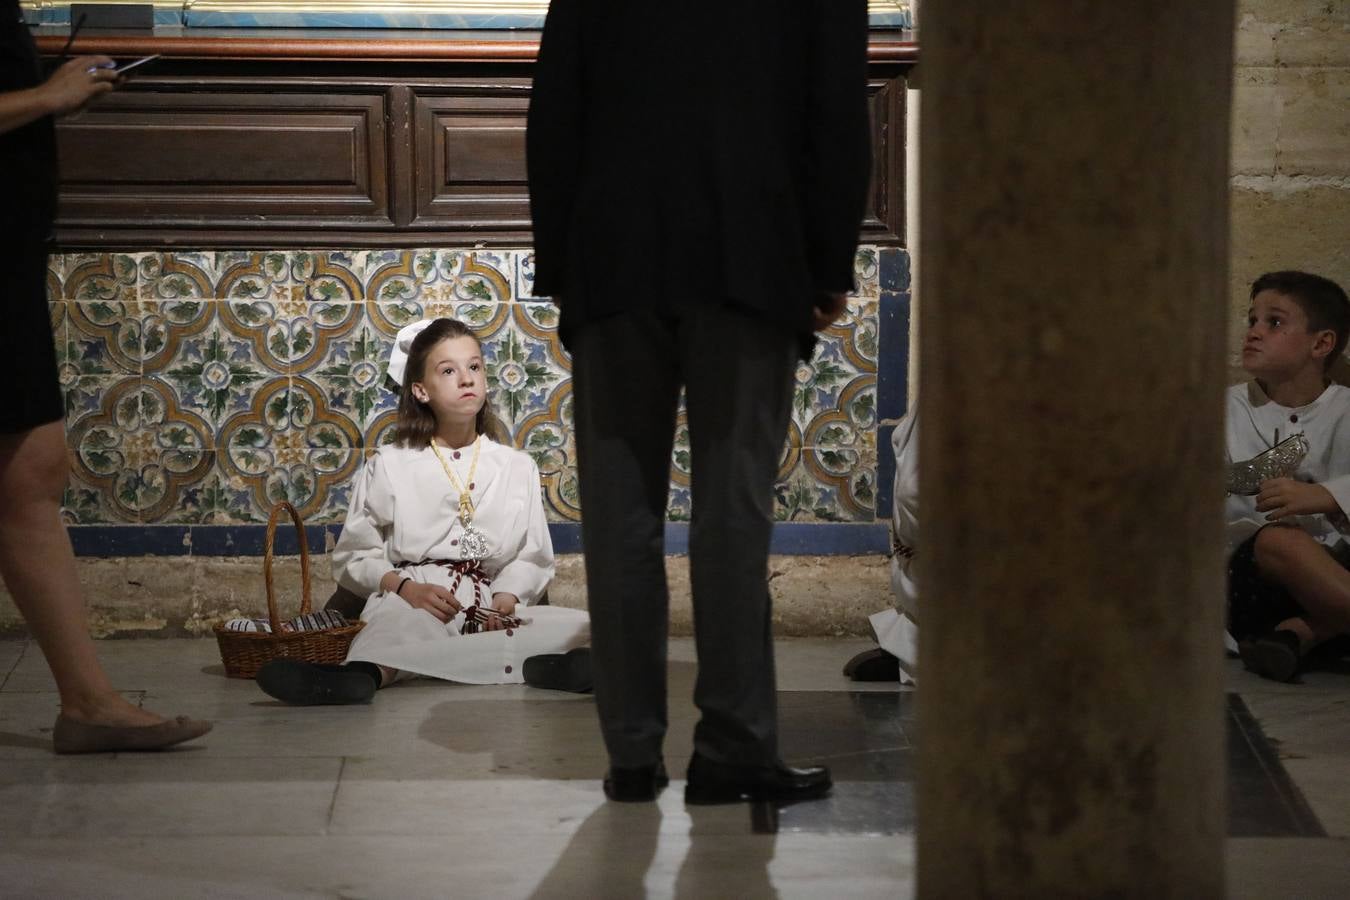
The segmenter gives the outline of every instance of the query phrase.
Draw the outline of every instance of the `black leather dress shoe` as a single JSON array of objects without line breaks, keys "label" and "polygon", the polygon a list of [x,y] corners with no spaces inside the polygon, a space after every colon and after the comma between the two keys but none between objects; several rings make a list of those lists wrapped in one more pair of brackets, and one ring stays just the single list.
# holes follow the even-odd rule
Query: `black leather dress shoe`
[{"label": "black leather dress shoe", "polygon": [[785,804],[821,798],[832,789],[832,781],[827,767],[791,768],[780,761],[770,766],[742,766],[716,762],[695,753],[690,761],[685,792],[685,803],[695,805],[722,804],[746,801],[764,801]]},{"label": "black leather dress shoe", "polygon": [[631,768],[611,767],[603,782],[604,792],[609,799],[620,802],[642,802],[654,800],[658,792],[669,784],[669,779],[663,761],[658,761],[655,765]]}]

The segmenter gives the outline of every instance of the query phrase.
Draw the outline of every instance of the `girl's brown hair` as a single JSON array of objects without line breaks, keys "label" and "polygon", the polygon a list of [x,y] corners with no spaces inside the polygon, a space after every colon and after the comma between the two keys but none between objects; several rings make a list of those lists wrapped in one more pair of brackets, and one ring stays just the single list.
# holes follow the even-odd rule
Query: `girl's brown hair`
[{"label": "girl's brown hair", "polygon": [[[397,425],[394,434],[394,441],[397,445],[418,449],[429,446],[438,426],[433,413],[428,405],[416,399],[411,390],[412,383],[423,380],[428,356],[433,348],[446,339],[469,337],[481,346],[476,335],[463,323],[455,319],[438,318],[414,338],[408,354],[408,360],[400,390]],[[475,431],[499,443],[509,443],[509,436],[501,422],[491,411],[487,398],[475,419]]]}]

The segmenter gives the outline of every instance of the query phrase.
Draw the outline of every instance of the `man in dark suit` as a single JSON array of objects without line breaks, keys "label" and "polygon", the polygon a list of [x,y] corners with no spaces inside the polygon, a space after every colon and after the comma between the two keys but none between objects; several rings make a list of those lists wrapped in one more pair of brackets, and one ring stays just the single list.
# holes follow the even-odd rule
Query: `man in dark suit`
[{"label": "man in dark suit", "polygon": [[679,388],[685,388],[692,457],[691,576],[699,667],[694,699],[700,710],[685,796],[688,803],[807,799],[825,794],[832,784],[825,768],[790,769],[779,758],[767,559],[772,529],[772,490],[788,424],[797,358],[810,355],[815,334],[843,314],[869,177],[870,135],[866,98],[866,0],[553,0],[545,26],[529,115],[528,162],[535,236],[535,293],[560,303],[562,339],[573,355],[574,408],[597,703],[611,765],[604,787],[611,800],[650,800],[668,782],[661,755],[666,722],[667,591],[662,540]]}]

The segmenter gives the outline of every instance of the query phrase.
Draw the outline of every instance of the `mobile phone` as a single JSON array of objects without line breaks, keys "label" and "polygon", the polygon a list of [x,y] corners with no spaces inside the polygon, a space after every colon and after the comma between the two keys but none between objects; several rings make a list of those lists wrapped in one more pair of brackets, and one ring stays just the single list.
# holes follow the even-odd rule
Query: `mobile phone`
[{"label": "mobile phone", "polygon": [[131,70],[159,58],[161,54],[153,54],[134,61],[113,69],[114,74],[118,75],[122,75]]}]

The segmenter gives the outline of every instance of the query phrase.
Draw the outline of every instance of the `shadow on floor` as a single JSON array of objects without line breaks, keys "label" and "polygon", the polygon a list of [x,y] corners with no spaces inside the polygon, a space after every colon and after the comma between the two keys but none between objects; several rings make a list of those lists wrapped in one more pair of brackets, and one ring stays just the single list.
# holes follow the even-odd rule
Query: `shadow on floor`
[{"label": "shadow on floor", "polygon": [[[912,834],[915,828],[915,764],[917,733],[914,692],[785,692],[780,694],[780,740],[790,763],[830,765],[837,786],[825,800],[778,809],[754,805],[743,808],[746,831],[759,833]],[[461,754],[492,753],[492,774],[554,779],[595,779],[602,773],[607,760],[594,720],[594,704],[585,700],[549,700],[463,701],[434,706],[420,728],[418,736]],[[1319,837],[1326,833],[1280,763],[1278,755],[1239,696],[1229,694],[1226,719],[1230,837]],[[672,721],[667,747],[688,747],[693,722]],[[487,731],[463,728],[464,717],[492,717],[494,727]],[[668,756],[672,776],[678,780],[685,758]],[[603,808],[595,814],[595,829],[607,827]]]}]

